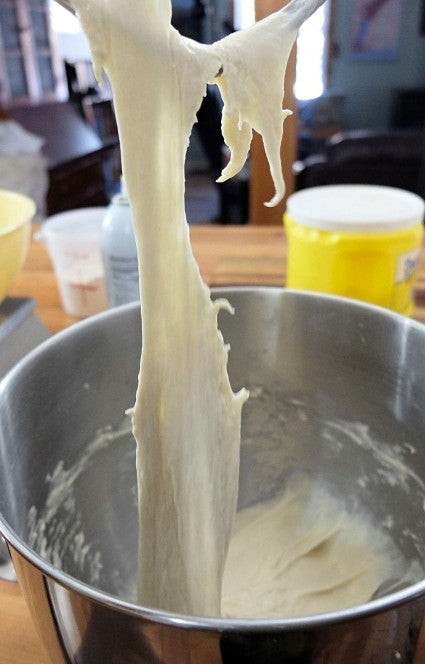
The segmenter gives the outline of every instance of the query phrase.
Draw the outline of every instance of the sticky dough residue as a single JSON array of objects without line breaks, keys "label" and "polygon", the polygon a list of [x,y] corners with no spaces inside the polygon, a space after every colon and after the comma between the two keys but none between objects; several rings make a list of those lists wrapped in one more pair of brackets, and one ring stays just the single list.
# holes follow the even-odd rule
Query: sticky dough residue
[{"label": "sticky dough residue", "polygon": [[[408,443],[395,446],[388,446],[373,438],[368,425],[360,422],[349,422],[341,420],[326,421],[323,428],[323,438],[331,443],[341,446],[344,439],[361,448],[373,457],[378,467],[377,474],[383,482],[391,486],[402,488],[407,494],[413,486],[421,492],[425,492],[425,481],[406,464],[406,457],[415,454],[415,448]],[[360,486],[365,487],[370,480],[366,473],[359,479]]]},{"label": "sticky dough residue", "polygon": [[[339,420],[318,420],[304,396],[289,397],[278,390],[249,384],[251,397],[243,414],[243,464],[247,463],[258,483],[249,482],[250,488],[248,506],[237,513],[223,579],[222,616],[241,618],[287,618],[349,607],[389,593],[421,580],[424,575],[422,541],[417,541],[417,557],[407,562],[394,543],[394,505],[388,505],[388,514],[382,521],[370,515],[366,499],[361,507],[351,499],[338,498],[306,470],[302,471],[291,450],[291,440],[300,428],[313,425],[319,442],[334,458],[349,454],[352,447],[367,451],[370,456],[367,473],[354,474],[353,481],[360,495],[374,483],[380,492],[384,487],[425,495],[425,485],[412,473],[403,459],[414,453],[415,447],[407,442],[393,448],[372,437],[368,429],[359,423]],[[106,469],[115,469],[113,485],[118,495],[125,494],[124,503],[136,521],[134,450],[128,418],[114,431],[110,428],[100,431],[70,467],[60,462],[46,478],[47,497],[44,505],[30,510],[28,517],[29,543],[38,553],[58,568],[100,589],[134,602],[135,559],[128,565],[116,568],[121,563],[113,556],[105,560],[103,554],[110,546],[107,536],[111,526],[104,508],[98,507],[93,519],[102,523],[100,534],[102,550],[87,527],[87,486],[100,486]],[[407,531],[403,534],[416,549],[416,533]],[[117,460],[126,461],[117,475]]]},{"label": "sticky dough residue", "polygon": [[247,509],[237,514],[224,574],[223,585],[222,616],[243,618],[289,618],[344,609],[367,602],[384,586],[387,592],[421,578],[422,570],[416,561],[408,568],[388,535],[377,529],[365,514],[347,512],[344,506],[309,478],[301,474],[292,479],[283,496]]},{"label": "sticky dough residue", "polygon": [[[103,566],[102,553],[87,535],[82,508],[87,509],[84,496],[79,492],[78,482],[93,468],[101,472],[98,455],[111,445],[117,445],[120,440],[128,439],[131,434],[131,424],[128,417],[114,430],[108,426],[98,432],[94,439],[88,443],[72,465],[68,466],[61,460],[46,478],[47,498],[40,507],[33,506],[29,511],[27,521],[29,546],[58,569],[70,573],[74,571],[78,578],[83,579],[95,587],[101,587]],[[117,591],[122,584],[118,583]]]}]

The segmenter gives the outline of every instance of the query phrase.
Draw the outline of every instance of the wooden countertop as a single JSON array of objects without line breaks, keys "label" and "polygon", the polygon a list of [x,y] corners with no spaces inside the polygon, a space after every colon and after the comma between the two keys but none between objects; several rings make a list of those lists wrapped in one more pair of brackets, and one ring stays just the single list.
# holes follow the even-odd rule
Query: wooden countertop
[{"label": "wooden countertop", "polygon": [[[279,227],[247,226],[210,226],[191,226],[192,246],[204,280],[209,286],[256,284],[282,286],[285,278],[285,261],[286,251],[284,240],[283,229]],[[32,297],[38,301],[36,313],[53,334],[76,322],[77,319],[65,314],[61,307],[56,281],[48,254],[42,245],[33,240],[26,263],[10,294],[16,296]]]},{"label": "wooden countertop", "polygon": [[[204,280],[211,286],[238,285],[252,285],[283,286],[285,278],[286,248],[283,228],[273,226],[192,226],[191,231],[192,245]],[[49,664],[49,660],[32,623],[19,589],[16,584],[0,582],[0,664]],[[53,334],[75,323],[76,319],[67,315],[62,311],[55,279],[50,261],[44,248],[33,240],[26,264],[10,295],[34,298],[37,302],[36,313]],[[425,324],[425,242],[421,257],[415,298],[416,306],[414,317]],[[420,656],[415,659],[415,664],[425,664],[425,638],[421,638]]]}]

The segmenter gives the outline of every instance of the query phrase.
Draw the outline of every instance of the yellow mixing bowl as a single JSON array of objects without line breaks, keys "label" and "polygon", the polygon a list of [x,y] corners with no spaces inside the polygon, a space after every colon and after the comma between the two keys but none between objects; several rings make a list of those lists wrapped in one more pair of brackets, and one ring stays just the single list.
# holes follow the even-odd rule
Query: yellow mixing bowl
[{"label": "yellow mixing bowl", "polygon": [[29,197],[10,191],[0,190],[0,303],[6,297],[27,256],[30,240],[31,221],[36,211],[35,203]]}]

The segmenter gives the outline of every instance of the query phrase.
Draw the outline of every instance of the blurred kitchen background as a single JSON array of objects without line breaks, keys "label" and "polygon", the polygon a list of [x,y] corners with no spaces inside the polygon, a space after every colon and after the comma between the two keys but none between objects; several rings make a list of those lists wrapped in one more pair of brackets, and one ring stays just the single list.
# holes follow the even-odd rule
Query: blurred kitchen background
[{"label": "blurred kitchen background", "polygon": [[[298,39],[297,58],[292,65],[285,105],[295,110],[285,129],[288,192],[304,187],[335,182],[365,182],[398,186],[425,195],[424,143],[425,109],[425,0],[329,0],[304,26]],[[120,151],[109,82],[99,85],[95,80],[86,41],[75,18],[51,0],[0,0],[0,188],[17,188],[38,197],[39,217],[82,206],[105,205],[119,186]],[[186,205],[189,223],[275,223],[282,217],[279,209],[273,218],[264,213],[261,182],[268,178],[261,149],[256,143],[244,172],[224,186],[214,182],[228,156],[220,134],[221,101],[214,87],[210,89],[200,110],[188,152]],[[235,30],[249,26],[256,19],[284,5],[284,0],[173,0],[173,24],[183,33],[207,44]]]}]

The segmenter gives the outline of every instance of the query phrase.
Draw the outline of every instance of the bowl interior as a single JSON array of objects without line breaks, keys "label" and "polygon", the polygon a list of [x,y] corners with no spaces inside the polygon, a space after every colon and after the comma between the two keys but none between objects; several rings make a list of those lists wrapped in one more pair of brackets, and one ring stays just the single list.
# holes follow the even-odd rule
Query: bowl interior
[{"label": "bowl interior", "polygon": [[[271,289],[219,290],[214,296],[227,296],[236,311],[234,318],[222,313],[219,322],[226,342],[230,343],[229,372],[233,388],[248,387],[252,395],[243,412],[239,509],[280,493],[296,472],[315,479],[351,512],[365,512],[378,529],[388,534],[409,565],[425,558],[425,464],[423,403],[425,398],[425,331],[419,325],[388,312],[336,298]],[[137,562],[137,498],[134,443],[124,411],[134,403],[141,339],[138,306],[130,306],[93,318],[54,338],[24,361],[2,384],[0,394],[0,513],[11,532],[53,565],[88,585],[131,601],[134,597]]]}]

